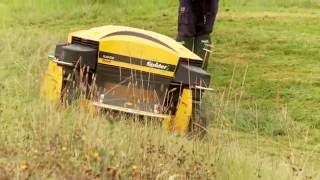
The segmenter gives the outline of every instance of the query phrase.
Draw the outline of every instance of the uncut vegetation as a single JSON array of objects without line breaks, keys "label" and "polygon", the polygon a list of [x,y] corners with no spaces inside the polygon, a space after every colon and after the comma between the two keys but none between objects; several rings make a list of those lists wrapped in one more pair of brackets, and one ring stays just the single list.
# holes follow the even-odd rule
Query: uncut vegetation
[{"label": "uncut vegetation", "polygon": [[134,118],[113,118],[105,113],[94,117],[76,104],[69,107],[55,107],[40,99],[38,93],[48,61],[46,56],[53,53],[55,44],[66,41],[68,33],[76,30],[111,24],[131,26],[156,31],[174,38],[176,34],[176,20],[178,1],[174,0],[40,0],[1,0],[0,5],[0,179],[169,179],[320,179],[320,172],[320,50],[320,2],[316,0],[236,0],[220,1],[220,10],[215,30],[212,36],[214,40],[214,53],[211,58],[209,70],[212,75],[212,86],[216,91],[206,95],[211,121],[206,138],[200,139],[192,139],[171,134],[162,129],[157,121],[136,122]]}]

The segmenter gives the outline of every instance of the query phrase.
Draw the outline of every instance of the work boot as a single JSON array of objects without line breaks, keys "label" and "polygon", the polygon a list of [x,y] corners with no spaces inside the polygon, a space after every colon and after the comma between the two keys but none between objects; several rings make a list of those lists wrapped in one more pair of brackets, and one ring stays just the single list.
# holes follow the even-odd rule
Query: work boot
[{"label": "work boot", "polygon": [[178,42],[187,48],[191,51],[193,51],[194,38],[192,37],[182,37],[178,36],[177,38],[177,42]]},{"label": "work boot", "polygon": [[210,52],[206,51],[207,50],[211,50],[211,39],[209,34],[205,34],[207,35],[201,35],[196,37],[194,41],[194,50],[195,54],[196,54],[203,59],[203,63],[202,68],[205,70],[207,70],[208,62],[210,56]]}]

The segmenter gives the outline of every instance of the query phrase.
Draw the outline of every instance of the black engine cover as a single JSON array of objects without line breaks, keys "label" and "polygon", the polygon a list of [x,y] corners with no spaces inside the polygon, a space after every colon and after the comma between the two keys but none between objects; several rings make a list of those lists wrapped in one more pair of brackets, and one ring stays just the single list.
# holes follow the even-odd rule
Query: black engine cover
[{"label": "black engine cover", "polygon": [[174,79],[175,82],[177,82],[185,84],[189,84],[192,86],[196,85],[200,85],[205,87],[209,87],[210,79],[210,74],[204,70],[200,67],[195,66],[191,65],[185,64],[180,63],[177,69]]},{"label": "black engine cover", "polygon": [[[92,69],[94,70],[96,69],[97,61],[97,54],[98,54],[96,49],[87,46],[76,44],[69,44],[71,45],[60,46],[60,48],[57,44],[56,54],[61,54],[59,55],[58,56],[59,60],[62,61],[70,63],[77,63],[78,60],[80,60],[80,64],[82,67],[85,66],[89,66],[91,70]],[[57,51],[61,51],[61,53],[57,53]]]}]

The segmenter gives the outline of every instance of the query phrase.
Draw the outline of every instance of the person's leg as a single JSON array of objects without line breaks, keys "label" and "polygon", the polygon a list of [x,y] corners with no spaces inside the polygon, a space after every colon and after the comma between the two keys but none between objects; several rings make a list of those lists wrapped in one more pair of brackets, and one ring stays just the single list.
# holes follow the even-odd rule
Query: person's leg
[{"label": "person's leg", "polygon": [[196,18],[193,9],[193,1],[191,0],[180,0],[179,12],[178,21],[178,32],[177,41],[179,42],[192,51],[193,51],[194,38],[196,34],[196,26],[195,28]]},{"label": "person's leg", "polygon": [[203,69],[207,69],[208,64],[208,60],[211,54],[204,49],[210,50],[211,41],[210,34],[213,30],[214,25],[216,17],[218,10],[218,0],[204,0],[200,7],[198,11],[197,17],[198,22],[196,28],[196,36],[194,42],[194,52],[204,60],[203,65]]}]

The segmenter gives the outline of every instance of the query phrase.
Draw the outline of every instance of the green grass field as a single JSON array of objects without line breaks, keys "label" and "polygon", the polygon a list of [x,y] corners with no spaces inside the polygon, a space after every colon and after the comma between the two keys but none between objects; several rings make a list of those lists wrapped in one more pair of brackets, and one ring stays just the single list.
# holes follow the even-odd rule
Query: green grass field
[{"label": "green grass field", "polygon": [[208,95],[211,121],[208,136],[201,140],[176,136],[165,131],[156,123],[148,121],[143,123],[129,119],[115,120],[105,115],[95,116],[89,114],[80,107],[55,108],[40,99],[38,93],[48,60],[47,55],[53,53],[55,44],[66,41],[68,33],[76,30],[111,24],[131,26],[155,31],[175,38],[178,0],[41,0],[1,0],[0,6],[0,179],[113,179],[217,179],[320,179],[320,36],[320,0],[236,0],[220,1],[220,9],[213,36],[214,42],[214,53],[211,58],[209,70],[212,75],[212,85],[217,91]]}]

